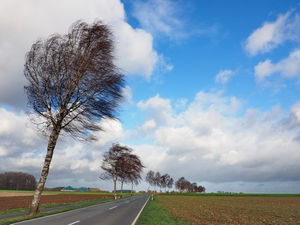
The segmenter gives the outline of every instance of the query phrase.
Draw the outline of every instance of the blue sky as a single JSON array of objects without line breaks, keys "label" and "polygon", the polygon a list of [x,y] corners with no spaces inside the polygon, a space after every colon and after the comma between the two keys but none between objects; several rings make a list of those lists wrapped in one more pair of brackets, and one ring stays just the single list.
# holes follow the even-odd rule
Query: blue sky
[{"label": "blue sky", "polygon": [[[115,36],[116,50],[116,63],[126,76],[127,85],[124,91],[125,101],[119,111],[120,121],[100,120],[100,124],[105,128],[105,132],[97,133],[98,142],[86,144],[67,138],[59,143],[53,161],[52,171],[47,182],[48,186],[76,185],[87,186],[99,186],[104,189],[110,189],[112,184],[94,179],[99,175],[102,155],[114,141],[130,145],[142,159],[148,169],[171,174],[177,179],[180,175],[206,186],[208,191],[267,192],[298,193],[300,189],[300,176],[299,172],[300,148],[300,3],[295,0],[230,1],[166,0],[98,0],[78,1],[63,0],[59,8],[53,0],[37,4],[32,0],[28,0],[21,4],[16,0],[5,0],[0,11],[0,107],[0,172],[18,169],[39,176],[40,167],[45,150],[45,139],[39,136],[26,115],[26,97],[23,92],[24,78],[22,73],[25,53],[37,38],[45,38],[54,32],[65,33],[70,24],[79,19],[89,22],[100,19],[110,26]],[[145,188],[146,184],[142,182],[140,189]]]},{"label": "blue sky", "polygon": [[[173,68],[170,72],[158,70],[153,73],[150,81],[146,82],[137,76],[129,77],[128,84],[131,88],[134,100],[138,101],[152,96],[158,93],[163,97],[174,100],[184,98],[191,101],[199,90],[214,91],[222,89],[226,95],[232,95],[242,99],[248,107],[258,108],[264,111],[275,105],[279,105],[284,109],[288,109],[298,100],[299,84],[299,78],[289,79],[282,78],[279,73],[264,82],[256,82],[254,71],[255,65],[264,60],[269,59],[276,61],[286,58],[289,53],[299,45],[299,41],[285,41],[271,51],[251,56],[245,48],[245,42],[250,34],[267,22],[271,23],[277,20],[279,16],[291,12],[295,15],[299,10],[299,1],[250,1],[246,2],[236,1],[211,1],[207,2],[199,1],[190,1],[186,4],[180,1],[169,1],[174,11],[172,16],[180,22],[172,27],[170,34],[154,29],[154,42],[155,48]],[[125,7],[128,11],[128,21],[136,27],[144,26],[135,15],[135,1],[124,1]],[[231,70],[235,75],[225,84],[215,82],[216,76],[221,70]],[[121,118],[127,125],[125,113]]]}]

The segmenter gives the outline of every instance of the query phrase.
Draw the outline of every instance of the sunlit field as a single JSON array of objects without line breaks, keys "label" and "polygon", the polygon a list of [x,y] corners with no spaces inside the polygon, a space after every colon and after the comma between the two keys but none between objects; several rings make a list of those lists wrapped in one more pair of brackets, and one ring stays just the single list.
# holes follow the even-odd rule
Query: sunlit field
[{"label": "sunlit field", "polygon": [[213,225],[235,225],[233,224],[258,225],[268,224],[293,225],[300,224],[300,195],[294,195],[299,197],[292,197],[293,195],[283,195],[283,197],[271,195],[253,196],[208,196],[202,195],[198,196],[176,195],[159,195],[156,199],[161,207],[165,209],[174,219],[190,224]]}]

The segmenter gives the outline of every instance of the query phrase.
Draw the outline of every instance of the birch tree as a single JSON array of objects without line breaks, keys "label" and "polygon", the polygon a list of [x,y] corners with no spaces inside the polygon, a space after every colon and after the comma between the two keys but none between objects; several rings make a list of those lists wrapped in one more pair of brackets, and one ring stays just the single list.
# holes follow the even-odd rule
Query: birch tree
[{"label": "birch tree", "polygon": [[110,148],[108,152],[104,153],[101,168],[105,171],[101,174],[100,178],[105,180],[110,179],[113,181],[114,191],[113,189],[115,199],[117,198],[116,191],[116,186],[118,179],[122,176],[123,172],[124,165],[123,164],[123,160],[126,155],[130,154],[131,150],[125,146],[122,146],[118,144],[113,144],[111,148]]},{"label": "birch tree", "polygon": [[94,140],[92,132],[101,130],[98,121],[102,118],[116,118],[116,110],[120,102],[122,90],[124,86],[123,76],[114,64],[113,49],[114,46],[112,34],[107,25],[105,25],[98,21],[92,24],[88,24],[84,22],[78,21],[70,27],[69,31],[66,35],[54,34],[43,40],[36,41],[26,55],[24,74],[27,80],[27,85],[24,87],[28,98],[28,104],[31,108],[30,112],[35,115],[35,122],[41,130],[48,138],[47,152],[45,158],[40,178],[35,191],[29,214],[34,216],[38,211],[41,195],[45,185],[49,171],[50,166],[58,138],[64,132],[82,140]]}]

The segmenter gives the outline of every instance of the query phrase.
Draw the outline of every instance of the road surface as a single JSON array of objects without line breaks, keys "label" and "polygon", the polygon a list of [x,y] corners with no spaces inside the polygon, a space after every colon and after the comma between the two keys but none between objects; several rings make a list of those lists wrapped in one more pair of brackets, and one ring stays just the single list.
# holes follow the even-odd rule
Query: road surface
[{"label": "road surface", "polygon": [[136,196],[116,201],[87,207],[62,213],[39,218],[16,223],[16,225],[134,225],[139,214],[149,197],[149,195],[138,195]]}]

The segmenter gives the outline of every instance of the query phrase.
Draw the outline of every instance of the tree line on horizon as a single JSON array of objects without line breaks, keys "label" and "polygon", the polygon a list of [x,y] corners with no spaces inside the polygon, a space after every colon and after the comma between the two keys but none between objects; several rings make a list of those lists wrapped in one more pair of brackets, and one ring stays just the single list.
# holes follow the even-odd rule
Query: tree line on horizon
[{"label": "tree line on horizon", "polygon": [[26,190],[30,191],[35,190],[37,184],[34,176],[30,174],[22,172],[3,172],[5,173],[0,173],[0,190]]},{"label": "tree line on horizon", "polygon": [[175,183],[173,178],[168,174],[161,175],[160,172],[155,172],[151,170],[146,174],[146,178],[145,179],[147,183],[151,186],[155,188],[155,193],[156,191],[156,187],[159,187],[160,191],[161,192],[162,192],[162,188],[164,188],[166,193],[170,191],[167,191],[167,187],[169,190],[173,188],[174,183],[176,188],[179,192],[188,192],[193,193],[191,192],[196,192],[200,193],[205,192],[205,187],[200,185],[199,186],[194,182],[192,183],[183,177],[179,178]]}]

